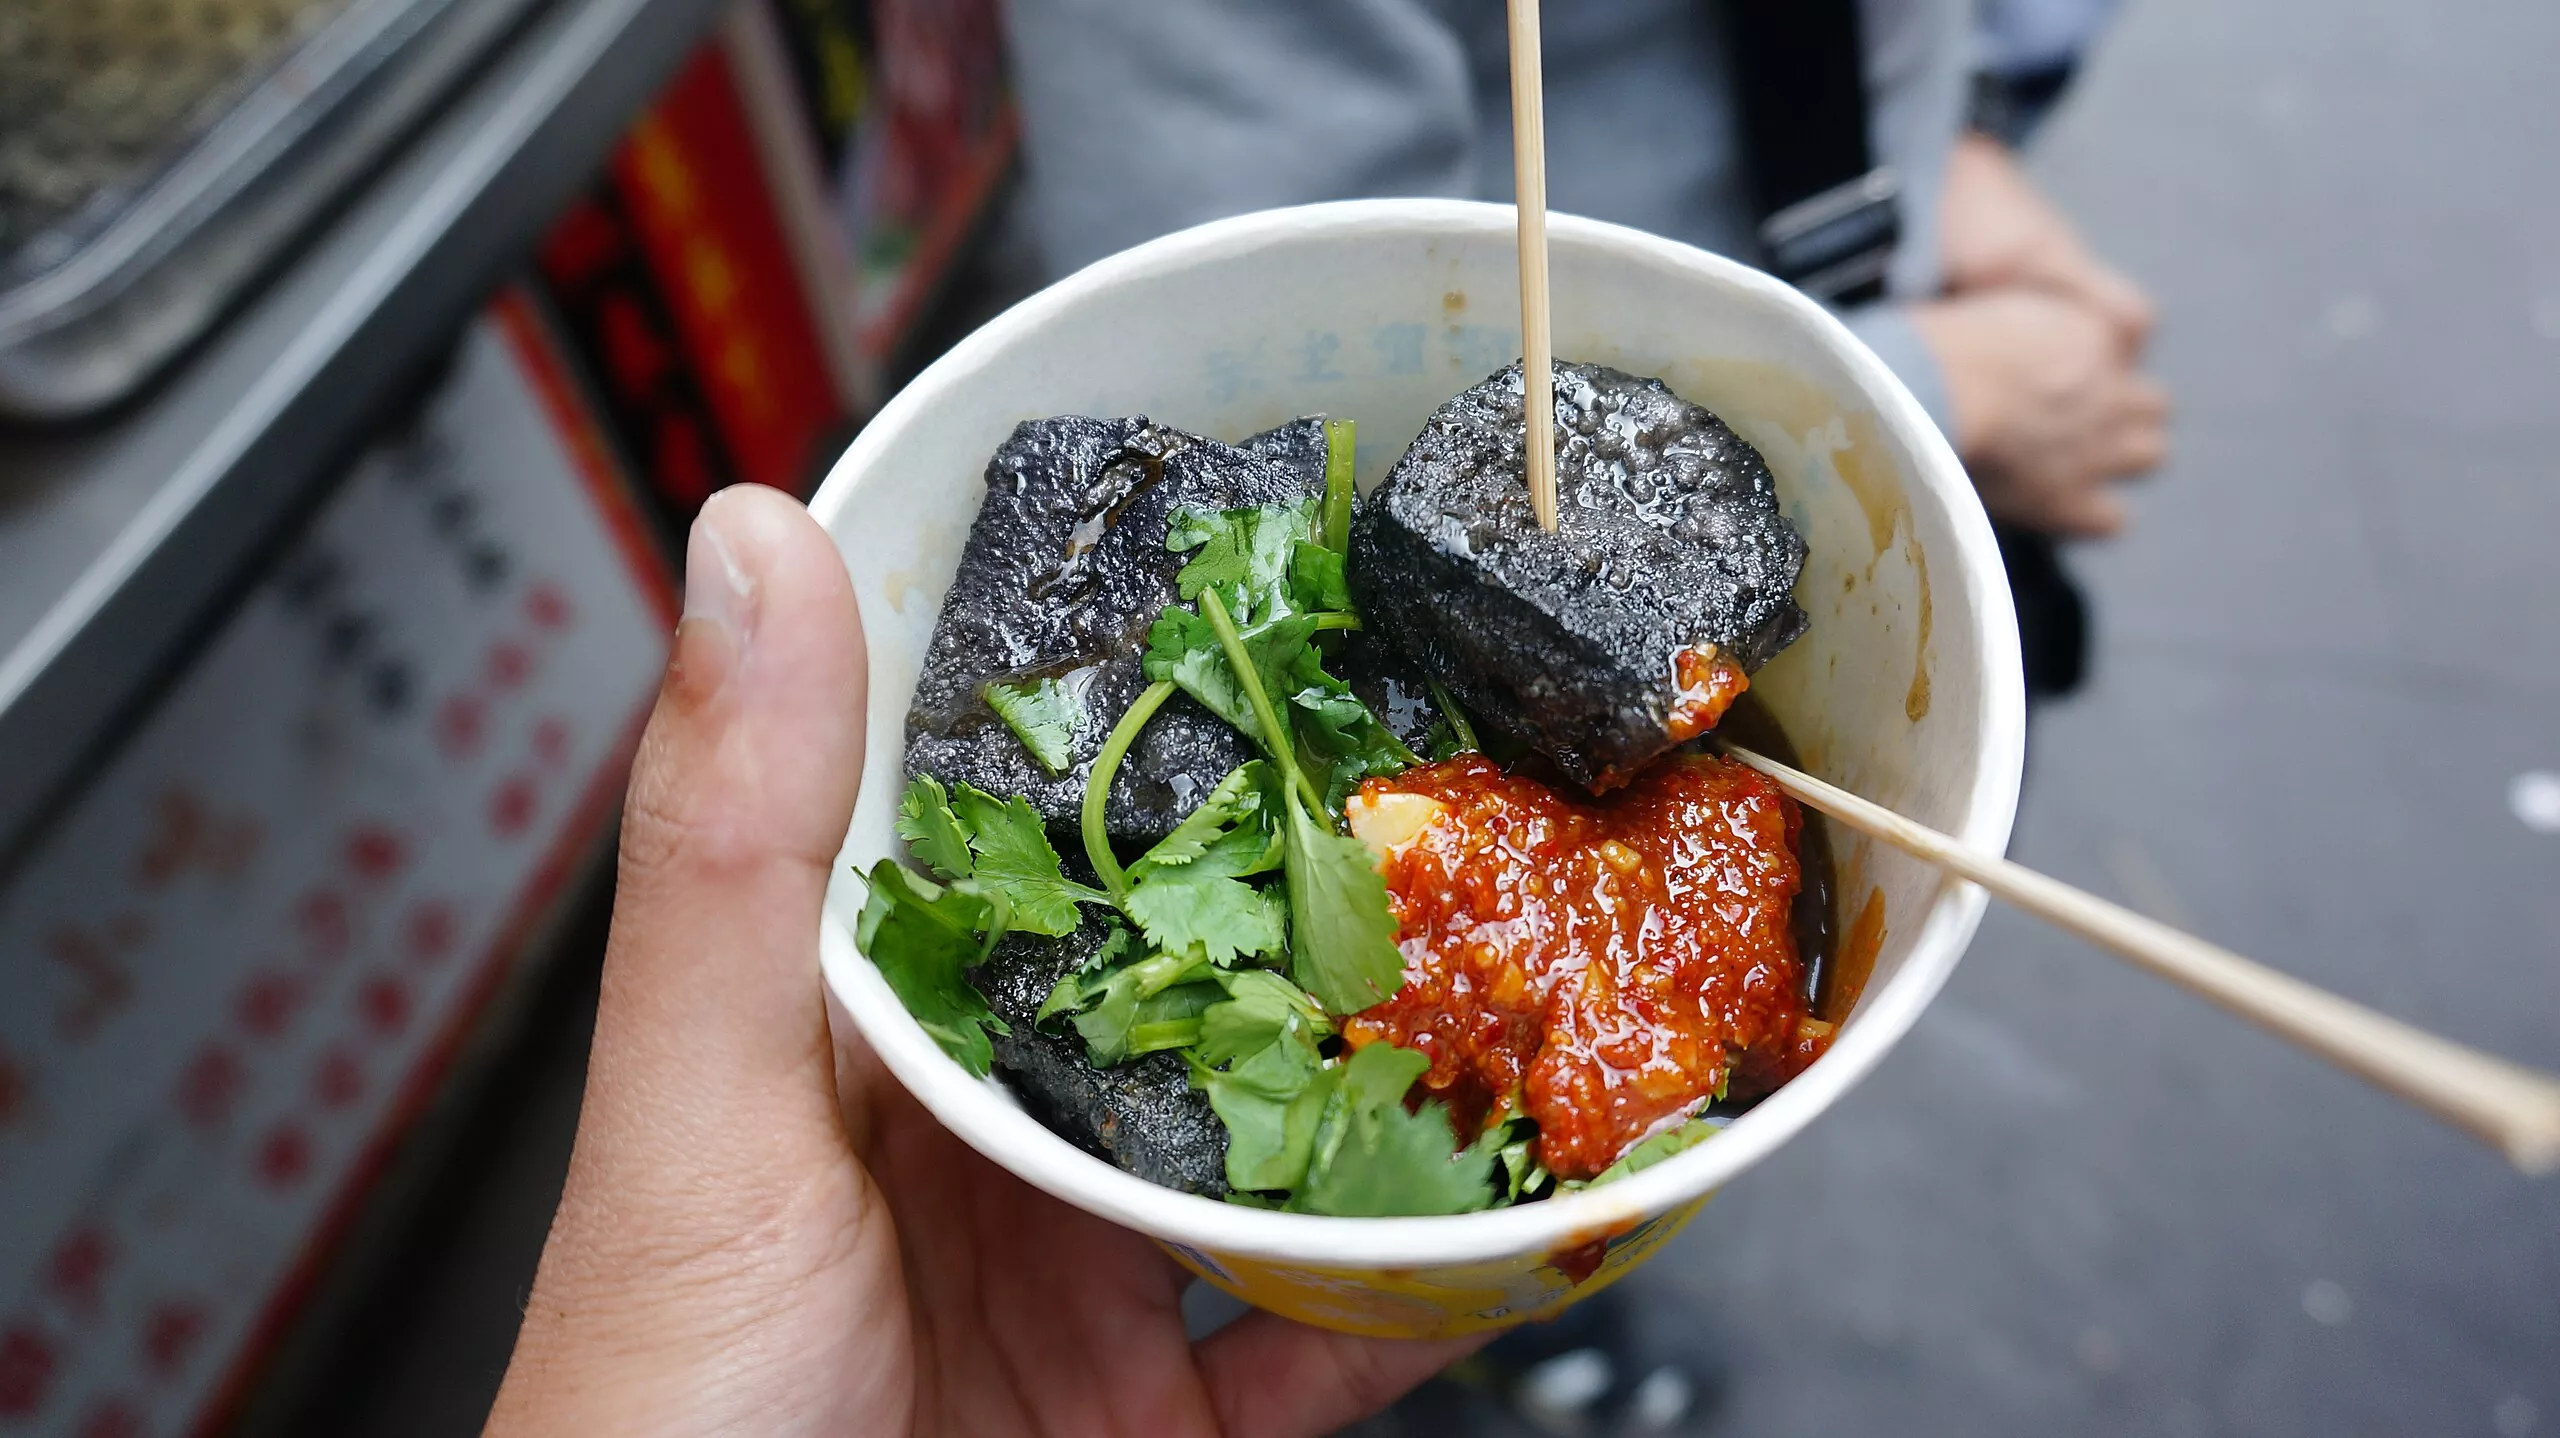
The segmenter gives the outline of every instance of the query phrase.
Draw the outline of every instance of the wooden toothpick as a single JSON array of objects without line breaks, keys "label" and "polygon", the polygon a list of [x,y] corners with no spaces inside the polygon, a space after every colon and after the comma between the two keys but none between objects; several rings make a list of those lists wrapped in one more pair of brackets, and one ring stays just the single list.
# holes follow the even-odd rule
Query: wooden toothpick
[{"label": "wooden toothpick", "polygon": [[1508,0],[1519,270],[1523,345],[1523,407],[1528,481],[1537,522],[1543,530],[1553,532],[1558,526],[1554,445],[1553,366],[1545,212],[1546,200],[1540,36],[1537,0]]},{"label": "wooden toothpick", "polygon": [[1970,880],[2020,909],[2117,954],[2489,1142],[2525,1173],[2546,1174],[2560,1168],[2560,1080],[2441,1038],[1955,839],[1847,791],[1736,745],[1719,741],[1724,752],[1773,778],[1796,799],[1925,862]]}]

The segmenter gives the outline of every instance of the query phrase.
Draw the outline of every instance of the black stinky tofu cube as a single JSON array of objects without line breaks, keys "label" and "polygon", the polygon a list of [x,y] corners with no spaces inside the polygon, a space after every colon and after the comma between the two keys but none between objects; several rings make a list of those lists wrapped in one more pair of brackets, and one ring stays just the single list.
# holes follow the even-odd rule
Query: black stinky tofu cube
[{"label": "black stinky tofu cube", "polygon": [[1780,510],[1764,459],[1709,411],[1681,399],[1660,382],[1595,365],[1557,362],[1555,372],[1559,530],[1549,534],[1536,525],[1525,479],[1521,371],[1517,363],[1443,404],[1354,520],[1349,575],[1368,632],[1391,638],[1423,672],[1439,680],[1476,722],[1548,754],[1566,774],[1590,788],[1615,784],[1678,741],[1670,726],[1678,652],[1710,645],[1751,671],[1800,635],[1808,620],[1791,596],[1807,550]]},{"label": "black stinky tofu cube", "polygon": [[[986,493],[928,648],[907,722],[906,771],[1027,799],[1062,838],[1074,832],[1090,767],[1111,728],[1148,683],[1140,667],[1149,629],[1166,605],[1180,601],[1175,579],[1186,558],[1165,549],[1169,517],[1180,507],[1223,509],[1306,500],[1323,492],[1322,421],[1296,421],[1238,448],[1138,419],[1066,417],[1024,422],[996,452],[986,469]],[[1187,697],[1176,695],[1146,726],[1114,779],[1105,810],[1114,838],[1149,842],[1171,830],[1231,768],[1253,756],[1249,741]],[[1035,685],[1052,680],[1073,716],[1060,772],[1040,763],[986,699],[989,684]]]},{"label": "black stinky tofu cube", "polygon": [[971,977],[1012,1032],[993,1037],[996,1070],[1037,1120],[1076,1146],[1151,1182],[1213,1198],[1224,1197],[1227,1132],[1203,1094],[1191,1086],[1187,1066],[1177,1053],[1155,1052],[1104,1070],[1090,1066],[1081,1039],[1063,1021],[1054,1035],[1035,1026],[1034,1017],[1059,977],[1091,960],[1109,932],[1101,921],[1091,920],[1063,940],[1019,933],[1007,934]]}]

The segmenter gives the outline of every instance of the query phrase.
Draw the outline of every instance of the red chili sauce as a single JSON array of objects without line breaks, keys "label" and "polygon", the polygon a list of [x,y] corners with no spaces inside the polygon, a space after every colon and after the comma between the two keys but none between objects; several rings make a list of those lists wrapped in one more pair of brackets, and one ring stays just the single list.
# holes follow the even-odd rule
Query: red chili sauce
[{"label": "red chili sauce", "polygon": [[[1683,743],[1714,728],[1749,687],[1749,677],[1742,667],[1712,644],[1680,648],[1672,657],[1670,678],[1672,692],[1665,716],[1665,731],[1673,744]],[[1620,788],[1643,769],[1632,772],[1611,765],[1592,782],[1595,792],[1605,793]]]},{"label": "red chili sauce", "polygon": [[1806,983],[1789,916],[1803,877],[1797,847],[1802,815],[1770,779],[1730,760],[1693,754],[1667,758],[1601,800],[1578,799],[1471,754],[1363,784],[1362,800],[1398,793],[1425,795],[1447,807],[1387,854],[1382,866],[1405,960],[1403,985],[1395,996],[1343,1022],[1351,1046],[1389,1040],[1430,1056],[1423,1092],[1448,1101],[1464,1134],[1513,1108],[1538,1121],[1540,1160],[1560,1178],[1591,1178],[1648,1135],[1676,1125],[1727,1085],[1741,1097],[1772,1089],[1811,1062],[1827,1043],[1828,1025],[1809,1021]]},{"label": "red chili sauce", "polygon": [[1733,704],[1749,687],[1749,677],[1740,665],[1711,645],[1679,649],[1672,660],[1675,696],[1668,712],[1667,731],[1675,745],[1713,729]]}]

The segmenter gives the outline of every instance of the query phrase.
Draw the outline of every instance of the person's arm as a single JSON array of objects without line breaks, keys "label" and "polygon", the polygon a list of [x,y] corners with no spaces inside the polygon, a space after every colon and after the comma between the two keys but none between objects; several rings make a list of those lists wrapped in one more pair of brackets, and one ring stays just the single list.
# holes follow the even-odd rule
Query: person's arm
[{"label": "person's arm", "polygon": [[1847,327],[1878,356],[1913,395],[1942,432],[1952,436],[1957,432],[1943,366],[1915,319],[1915,306],[1883,301],[1846,311],[1840,315]]},{"label": "person's arm", "polygon": [[2023,172],[2007,145],[1975,131],[1961,134],[1950,154],[1941,212],[1940,252],[1944,285],[1951,294],[2012,287],[2034,289],[2081,302],[2104,320],[2127,357],[2139,357],[2155,322],[2154,307],[2138,285],[2093,254],[2075,229]]},{"label": "person's arm", "polygon": [[2135,369],[2120,348],[2117,329],[2088,305],[2033,288],[2009,287],[1973,291],[1908,307],[1910,320],[1943,377],[1947,432],[1991,514],[2035,531],[2069,537],[2103,537],[2119,532],[2127,516],[2115,485],[2154,468],[2166,457],[2167,395],[2158,384]]},{"label": "person's arm", "polygon": [[1971,134],[1960,138],[1949,158],[1934,224],[1944,295],[1924,301],[1874,306],[1848,316],[1851,324],[1920,397],[1965,462],[1990,513],[2029,529],[2069,537],[2100,537],[2118,532],[2126,516],[2116,485],[2156,467],[2166,455],[2168,396],[2138,365],[2155,321],[2151,303],[2136,285],[2098,259],[1996,141]]}]

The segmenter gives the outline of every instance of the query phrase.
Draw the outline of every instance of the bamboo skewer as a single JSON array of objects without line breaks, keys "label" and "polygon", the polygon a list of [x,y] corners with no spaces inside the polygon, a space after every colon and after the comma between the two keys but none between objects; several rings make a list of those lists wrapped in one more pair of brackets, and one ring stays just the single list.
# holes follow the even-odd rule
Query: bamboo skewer
[{"label": "bamboo skewer", "polygon": [[1523,358],[1523,402],[1527,474],[1536,520],[1544,531],[1558,529],[1553,421],[1553,366],[1546,231],[1546,196],[1541,57],[1538,0],[1508,0],[1510,63]]},{"label": "bamboo skewer", "polygon": [[2433,1035],[1999,857],[1981,852],[1861,797],[1728,742],[1723,751],[1774,779],[1793,796],[1866,834],[1980,885],[2001,899],[2165,977],[2491,1143],[2527,1174],[2545,1174],[2560,1166],[2560,1080]]}]

